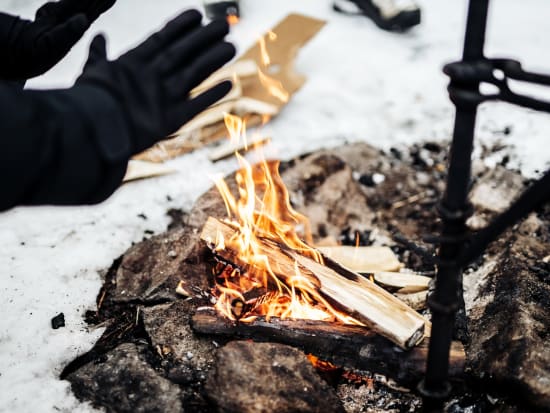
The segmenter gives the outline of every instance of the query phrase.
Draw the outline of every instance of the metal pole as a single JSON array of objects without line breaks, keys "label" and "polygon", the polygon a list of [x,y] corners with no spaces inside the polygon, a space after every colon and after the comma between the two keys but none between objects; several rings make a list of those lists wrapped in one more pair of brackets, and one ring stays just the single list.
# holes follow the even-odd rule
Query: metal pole
[{"label": "metal pole", "polygon": [[[432,313],[432,327],[425,379],[418,387],[425,400],[441,400],[447,397],[452,389],[448,380],[449,352],[453,329],[455,314],[462,300],[461,282],[462,270],[461,265],[456,261],[462,250],[463,239],[467,231],[465,223],[471,211],[467,198],[471,175],[471,159],[477,108],[476,104],[455,99],[456,112],[448,172],[446,190],[439,207],[443,225],[441,244],[439,250],[439,261],[435,290],[428,303]],[[472,62],[483,58],[483,51],[489,0],[470,0],[468,10],[466,32],[464,43],[463,61]],[[473,81],[466,84],[455,85],[466,91],[479,92],[479,81]]]}]

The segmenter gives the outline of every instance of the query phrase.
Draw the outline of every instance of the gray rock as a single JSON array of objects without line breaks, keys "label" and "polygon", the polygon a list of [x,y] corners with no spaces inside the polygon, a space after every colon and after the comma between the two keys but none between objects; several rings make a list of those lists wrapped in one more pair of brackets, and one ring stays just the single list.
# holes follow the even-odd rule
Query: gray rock
[{"label": "gray rock", "polygon": [[502,212],[507,208],[518,195],[524,186],[523,179],[520,175],[501,166],[497,166],[484,174],[476,183],[473,188],[470,195],[470,199],[472,203],[476,208],[493,212]]},{"label": "gray rock", "polygon": [[325,153],[331,153],[345,160],[351,169],[361,175],[378,173],[383,174],[391,173],[392,166],[388,157],[381,154],[380,150],[363,142],[359,142],[341,146],[332,149],[323,151]]},{"label": "gray rock", "polygon": [[116,285],[113,294],[112,300],[116,302],[135,302],[146,303],[162,301],[174,301],[177,297],[175,291],[176,286],[181,279],[194,279],[193,283],[207,288],[206,279],[206,267],[202,265],[189,265],[199,260],[206,250],[199,241],[198,232],[188,227],[178,229],[153,237],[131,247],[124,256],[116,274],[115,281]]},{"label": "gray rock", "polygon": [[183,411],[181,400],[181,392],[178,386],[163,377],[148,364],[141,348],[134,344],[124,343],[106,355],[105,361],[99,362],[91,362],[70,375],[67,379],[71,382],[74,393],[81,399],[91,401],[94,406],[103,407],[107,413],[114,412],[151,413],[155,412],[170,413],[179,413]]},{"label": "gray rock", "polygon": [[213,362],[215,348],[211,339],[196,336],[190,328],[189,319],[194,306],[190,301],[179,300],[173,303],[142,309],[145,330],[149,336],[153,345],[164,357],[168,358],[183,371],[191,370],[196,372],[207,371]]},{"label": "gray rock", "polygon": [[332,388],[320,378],[303,353],[289,346],[271,343],[254,343],[243,341],[234,341],[217,351],[217,362],[207,381],[206,388],[208,397],[215,402],[220,412],[248,413],[257,412],[299,412],[303,413],[312,412],[326,413],[333,412],[344,412],[342,405]]},{"label": "gray rock", "polygon": [[[479,271],[483,273],[473,302],[467,303],[471,341],[467,347],[467,363],[472,373],[491,377],[498,382],[512,385],[516,392],[535,406],[550,406],[550,348],[548,344],[548,326],[550,326],[550,286],[548,282],[549,269],[542,261],[550,249],[550,245],[530,235],[526,235],[516,232],[500,240],[501,253],[491,259]],[[468,275],[468,278],[475,277],[476,273]]]},{"label": "gray rock", "polygon": [[292,167],[282,173],[282,177],[289,190],[293,204],[298,211],[308,217],[310,222],[312,233],[322,238],[327,237],[338,238],[342,230],[346,227],[361,231],[371,227],[375,214],[367,207],[367,200],[361,189],[361,185],[354,179],[351,169],[340,157],[322,152],[314,154],[296,162]]}]

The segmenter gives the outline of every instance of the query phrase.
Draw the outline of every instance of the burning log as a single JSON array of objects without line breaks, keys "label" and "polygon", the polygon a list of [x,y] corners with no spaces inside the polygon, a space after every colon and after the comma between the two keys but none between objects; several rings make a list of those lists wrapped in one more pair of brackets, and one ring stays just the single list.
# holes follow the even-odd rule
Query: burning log
[{"label": "burning log", "polygon": [[[264,318],[259,318],[249,323],[236,323],[216,315],[213,311],[199,311],[192,318],[192,327],[196,333],[234,338],[252,339],[256,341],[272,341],[295,346],[322,359],[343,367],[358,370],[365,370],[382,373],[402,383],[414,385],[424,374],[428,349],[427,340],[423,340],[420,344],[408,351],[403,351],[385,338],[364,327],[309,320],[284,320],[277,318],[271,318],[268,323]],[[463,373],[465,358],[464,348],[460,342],[453,342],[451,348],[450,371],[451,375],[457,377]]]},{"label": "burning log", "polygon": [[[261,253],[268,257],[271,262],[275,263],[273,270],[280,279],[287,281],[298,271],[321,295],[336,308],[348,314],[368,326],[371,330],[384,336],[402,348],[408,349],[416,345],[421,341],[429,327],[429,323],[422,316],[385,290],[356,273],[350,271],[329,259],[325,259],[326,266],[319,263],[270,239],[259,238]],[[232,227],[214,218],[210,217],[204,225],[200,238],[210,244],[221,237],[226,240],[230,240],[236,232]],[[220,258],[244,270],[250,269],[251,265],[241,259],[238,252],[226,246],[225,248],[213,248],[216,255]]]}]

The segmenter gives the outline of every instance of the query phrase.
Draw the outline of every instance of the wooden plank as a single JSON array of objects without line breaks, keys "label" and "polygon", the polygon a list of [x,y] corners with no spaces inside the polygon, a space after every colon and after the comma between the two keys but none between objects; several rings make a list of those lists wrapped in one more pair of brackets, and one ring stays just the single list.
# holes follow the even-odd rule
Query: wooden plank
[{"label": "wooden plank", "polygon": [[177,170],[161,163],[157,163],[145,161],[135,160],[129,160],[127,170],[122,182],[127,182],[146,178],[153,177],[175,173],[177,172]]},{"label": "wooden plank", "polygon": [[240,60],[219,69],[190,92],[190,97],[195,98],[200,94],[220,83],[225,80],[232,80],[256,75],[258,70],[258,66],[256,62],[250,59],[243,59],[245,60]]},{"label": "wooden plank", "polygon": [[350,246],[327,246],[318,248],[324,255],[339,263],[352,271],[362,273],[371,273],[383,271],[397,271],[403,266],[390,248],[381,246],[360,246],[356,247]]},{"label": "wooden plank", "polygon": [[[282,280],[287,280],[295,274],[295,268],[296,262],[302,276],[308,278],[318,291],[336,308],[354,317],[376,332],[384,336],[399,346],[405,349],[410,348],[418,344],[424,336],[426,321],[422,316],[385,290],[358,274],[352,272],[334,262],[329,261],[330,266],[320,264],[309,258],[267,239],[261,239],[261,253],[268,256],[273,270]],[[201,238],[212,246],[221,233],[226,241],[235,234],[235,230],[227,224],[210,216],[202,229]],[[250,265],[239,258],[238,252],[225,248],[214,252],[224,259],[235,264],[245,271]]]},{"label": "wooden plank", "polygon": [[373,275],[375,283],[401,290],[400,293],[412,293],[426,290],[428,289],[431,278],[413,273],[399,273],[382,271],[384,272],[375,272]]},{"label": "wooden plank", "polygon": [[[428,291],[428,290],[411,293],[401,293],[399,292],[395,293],[395,296],[402,301],[412,308],[418,311],[423,310],[427,307],[427,297]],[[425,335],[428,335],[428,331],[425,331]]]}]

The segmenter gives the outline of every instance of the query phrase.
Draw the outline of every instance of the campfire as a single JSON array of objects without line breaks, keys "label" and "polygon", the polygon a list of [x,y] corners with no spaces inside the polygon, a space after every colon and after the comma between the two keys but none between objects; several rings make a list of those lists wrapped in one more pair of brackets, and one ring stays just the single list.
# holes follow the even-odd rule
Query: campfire
[{"label": "campfire", "polygon": [[[216,230],[214,240],[205,230],[203,237],[211,246],[220,264],[215,270],[217,281],[214,294],[218,298],[216,309],[231,320],[252,321],[256,315],[271,317],[340,321],[352,324],[360,324],[360,322],[337,311],[318,294],[312,281],[300,273],[298,262],[294,262],[294,274],[284,274],[284,280],[277,275],[277,268],[281,263],[274,262],[265,249],[263,240],[277,243],[291,250],[308,257],[319,263],[324,262],[320,254],[301,239],[312,241],[308,219],[294,210],[290,204],[289,194],[279,174],[279,163],[263,160],[254,168],[243,157],[236,153],[241,169],[236,175],[239,197],[235,198],[222,177],[215,182],[227,209],[227,228],[220,222],[220,229]],[[230,135],[237,146],[240,140],[247,142],[242,120],[228,114],[225,121]],[[224,251],[231,251],[248,269],[244,273],[235,263],[227,262],[222,258]],[[224,238],[232,229],[233,233],[228,239]],[[302,234],[297,234],[297,227],[303,230]],[[244,298],[255,292],[254,297]]]},{"label": "campfire", "polygon": [[[237,403],[232,411],[246,411],[247,402],[279,403],[281,411],[310,411],[292,396],[290,385],[308,389],[308,400],[326,400],[353,413],[367,406],[384,411],[386,405],[415,411],[422,405],[419,397],[410,392],[424,375],[428,351],[427,338],[407,342],[407,333],[398,340],[392,314],[380,318],[368,298],[391,296],[391,306],[398,297],[419,294],[399,292],[403,285],[383,277],[388,274],[410,277],[409,286],[422,287],[412,274],[399,272],[399,264],[427,275],[434,265],[400,244],[391,244],[390,232],[398,232],[414,240],[438,223],[432,206],[439,196],[441,174],[437,166],[447,157],[441,146],[430,144],[385,154],[362,143],[323,151],[280,164],[278,176],[276,162],[268,161],[250,165],[249,172],[264,178],[267,170],[276,184],[280,178],[287,188],[290,204],[282,197],[277,198],[290,207],[286,213],[299,240],[306,240],[308,227],[313,238],[293,248],[265,230],[254,232],[255,246],[267,260],[273,274],[266,273],[264,266],[240,253],[239,226],[245,226],[233,211],[245,203],[240,195],[238,173],[215,181],[236,197],[224,200],[216,186],[203,195],[190,211],[171,212],[174,222],[169,231],[134,245],[108,272],[103,290],[99,295],[97,312],[87,315],[90,322],[108,327],[93,351],[67,365],[63,376],[70,380],[77,396],[101,406],[120,403],[110,387],[139,376],[146,391],[135,398],[141,405],[165,403],[167,387],[182,406],[197,411],[212,411],[213,406]],[[472,376],[475,384],[488,370],[499,377],[497,388],[486,390],[496,406],[513,404],[500,391],[506,382],[523,383],[539,401],[545,389],[537,385],[546,353],[542,325],[531,321],[544,315],[542,304],[528,295],[508,295],[510,282],[532,292],[543,291],[537,278],[543,276],[549,236],[544,228],[550,214],[542,212],[516,232],[508,234],[480,261],[468,269],[465,279],[469,331],[466,336],[467,349],[456,339],[452,342],[449,374],[460,383],[453,403],[463,405],[469,400],[477,406],[489,403],[485,392],[477,393],[467,386]],[[340,241],[350,251],[374,248],[378,257],[383,247],[363,244],[389,242],[399,258],[383,270],[365,271],[366,277],[345,268],[321,254],[322,263],[315,260],[310,246],[326,243],[328,238]],[[489,187],[507,199],[524,184],[512,173],[485,171],[475,187],[476,221],[487,219],[494,204],[485,200],[476,190]],[[321,371],[331,384],[314,377],[307,354],[337,367],[329,372]],[[511,364],[538,366],[530,375],[517,375],[501,368],[508,356]],[[429,335],[424,296],[420,313],[406,307],[419,323],[419,331]],[[527,350],[516,360],[502,348],[519,349],[515,336],[531,331],[523,344]],[[266,185],[248,180],[255,185],[255,210],[261,210]],[[363,177],[375,170],[386,177],[383,183],[373,185]],[[290,313],[308,303],[308,316]],[[357,307],[348,295],[350,291],[363,297]],[[528,267],[540,267],[541,276],[528,275]],[[430,179],[419,185],[415,176],[429,173]],[[432,162],[417,162],[419,152]],[[364,325],[345,324],[349,317]],[[486,342],[494,342],[494,351],[484,347]],[[94,387],[97,382],[114,383],[109,386]],[[339,282],[335,288],[328,288],[326,282]],[[294,297],[302,301],[297,305],[291,304]],[[380,292],[382,284],[392,292]],[[318,247],[328,253],[330,248]]]},{"label": "campfire", "polygon": [[[228,113],[224,119],[239,167],[234,175],[214,178],[215,187],[204,194],[190,211],[170,211],[174,222],[167,232],[134,246],[110,268],[98,300],[98,310],[88,314],[89,323],[107,326],[104,335],[92,351],[69,364],[61,376],[70,380],[76,396],[108,408],[124,402],[120,410],[201,411],[251,412],[258,411],[302,412],[417,411],[433,399],[446,400],[445,411],[516,409],[523,412],[529,406],[548,406],[550,395],[548,383],[550,353],[546,345],[549,317],[547,310],[550,238],[548,209],[537,210],[514,231],[506,233],[472,265],[474,250],[469,243],[465,261],[442,260],[421,237],[442,231],[445,235],[440,241],[446,256],[465,235],[444,232],[458,218],[443,206],[440,218],[433,207],[445,195],[443,181],[448,154],[441,144],[432,142],[383,152],[363,143],[319,151],[283,163],[262,158],[252,164],[240,153],[255,145],[247,142],[245,121]],[[461,231],[480,229],[508,206],[526,184],[520,176],[503,168],[478,167],[472,199],[474,215],[466,222],[467,211],[460,209]],[[453,289],[446,289],[453,299],[445,301],[440,289],[431,295],[430,311],[426,304],[436,265],[453,283],[462,263],[466,267],[464,307],[455,320],[456,305],[441,305],[462,297]],[[257,78],[273,99],[286,103],[288,95],[280,83],[260,70]],[[497,228],[473,240],[484,247],[506,228],[497,221]],[[270,65],[265,42],[277,39],[274,32],[258,44],[264,67]],[[435,353],[429,346],[432,329],[430,319],[434,320]],[[423,377],[429,378],[420,387],[421,396],[412,392]],[[132,385],[137,379],[144,391],[136,393]],[[455,206],[464,207],[458,196],[452,195]],[[516,387],[522,390],[512,396],[508,389]],[[456,387],[447,384],[447,373]],[[121,400],[121,391],[132,395]]]},{"label": "campfire", "polygon": [[[227,212],[227,219],[223,222],[211,217],[207,220],[200,237],[207,242],[218,263],[214,270],[216,281],[214,295],[217,299],[216,308],[218,312],[233,321],[249,322],[262,315],[269,321],[271,317],[327,321],[353,325],[367,326],[385,336],[403,348],[410,348],[422,340],[427,322],[421,316],[394,297],[367,279],[341,266],[302,240],[306,239],[313,243],[308,218],[295,211],[291,205],[288,191],[279,174],[279,162],[267,162],[264,158],[254,167],[236,153],[241,168],[235,175],[238,197],[234,196],[223,179],[216,179],[216,185],[223,199]],[[238,137],[246,142],[246,136],[238,133],[245,130],[240,119],[227,115],[226,120],[230,135],[238,146]]]}]

